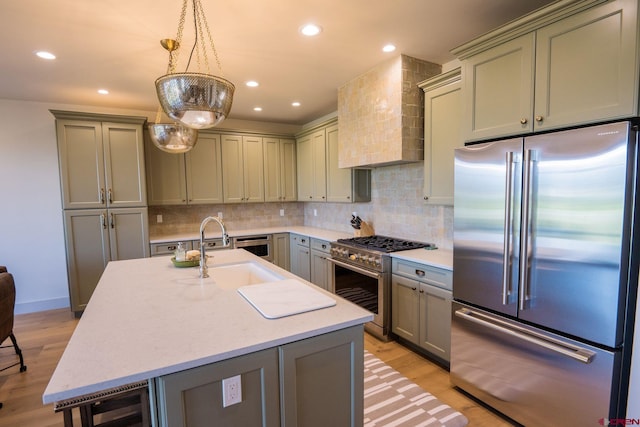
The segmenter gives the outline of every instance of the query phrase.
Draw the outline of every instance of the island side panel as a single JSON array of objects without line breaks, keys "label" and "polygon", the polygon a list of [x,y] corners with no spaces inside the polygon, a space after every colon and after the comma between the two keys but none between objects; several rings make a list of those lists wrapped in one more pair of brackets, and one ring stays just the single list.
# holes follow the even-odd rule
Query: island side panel
[{"label": "island side panel", "polygon": [[[152,381],[152,395],[155,401],[156,409],[152,408],[154,426],[173,427],[184,427],[217,425],[258,426],[267,427],[280,425],[278,371],[278,350],[273,348],[157,378]],[[224,407],[222,379],[241,375],[241,402]]]},{"label": "island side panel", "polygon": [[364,327],[361,325],[280,346],[280,381],[282,426],[326,427],[331,425],[350,426],[363,426],[364,394]]}]

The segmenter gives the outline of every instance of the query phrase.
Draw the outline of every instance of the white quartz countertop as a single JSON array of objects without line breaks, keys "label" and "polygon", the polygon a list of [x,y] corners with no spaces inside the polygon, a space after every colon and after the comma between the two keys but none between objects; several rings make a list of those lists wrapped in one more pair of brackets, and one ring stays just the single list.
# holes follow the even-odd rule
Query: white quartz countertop
[{"label": "white quartz countertop", "polygon": [[417,249],[395,252],[390,254],[392,258],[396,258],[428,265],[452,271],[453,269],[453,251],[441,249],[432,250],[428,250],[420,248],[422,249]]},{"label": "white quartz countertop", "polygon": [[[175,268],[168,257],[159,257],[110,262],[102,276],[57,366],[43,395],[45,404],[69,399],[258,351],[371,321],[374,317],[371,313],[243,250],[217,250],[209,264],[210,278],[200,280],[198,268]],[[239,262],[258,263],[284,279],[296,279],[337,301],[335,306],[277,319],[266,319],[237,292],[238,284],[216,281],[214,267]]]},{"label": "white quartz countertop", "polygon": [[[263,234],[284,233],[286,232],[299,234],[331,242],[343,238],[352,238],[353,234],[337,231],[305,226],[284,226],[280,227],[270,227],[236,230],[238,229],[228,229],[227,231],[230,237],[237,237]],[[200,239],[199,229],[195,229],[192,233],[182,233],[170,234],[159,236],[151,236],[150,243],[159,243],[174,242]],[[221,232],[218,226],[215,223],[206,229],[206,239],[221,238]]]}]

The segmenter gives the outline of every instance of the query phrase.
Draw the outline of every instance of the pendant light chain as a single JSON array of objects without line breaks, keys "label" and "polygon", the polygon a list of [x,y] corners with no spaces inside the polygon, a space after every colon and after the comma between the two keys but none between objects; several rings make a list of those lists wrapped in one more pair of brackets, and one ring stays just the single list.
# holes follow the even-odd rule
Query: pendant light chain
[{"label": "pendant light chain", "polygon": [[[210,45],[214,55],[215,61],[216,59],[216,64],[221,73],[224,74],[213,40],[203,8],[200,0],[192,0],[197,3],[199,14],[199,18],[201,15],[204,26],[199,21],[200,32],[203,26],[206,30],[207,35],[207,39]],[[201,34],[203,44],[204,46],[205,39]],[[206,53],[205,55],[205,61],[207,61]],[[208,61],[207,63],[207,69],[209,69]]]}]

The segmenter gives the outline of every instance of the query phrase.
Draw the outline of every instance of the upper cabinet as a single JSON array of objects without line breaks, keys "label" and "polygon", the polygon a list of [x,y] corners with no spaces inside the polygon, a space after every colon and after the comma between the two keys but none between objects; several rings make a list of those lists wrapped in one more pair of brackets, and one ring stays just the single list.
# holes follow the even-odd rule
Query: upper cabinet
[{"label": "upper cabinet", "polygon": [[554,3],[452,51],[462,60],[463,102],[463,138],[468,141],[486,139],[547,130],[639,115],[638,103],[637,0],[566,0]]},{"label": "upper cabinet", "polygon": [[297,166],[298,200],[304,202],[367,202],[371,200],[371,174],[369,169],[338,168],[338,126],[335,120],[330,120],[309,132],[299,135],[297,139]]},{"label": "upper cabinet", "polygon": [[298,154],[297,163],[298,197],[298,201],[309,202],[313,201],[318,202],[326,201],[326,129],[322,128],[317,130],[310,134],[298,138],[297,143],[297,150]]},{"label": "upper cabinet", "polygon": [[144,161],[143,124],[146,119],[142,117],[99,115],[52,110],[56,120],[56,124],[63,204],[63,209],[78,209],[132,207],[147,205]]},{"label": "upper cabinet", "polygon": [[157,148],[147,138],[146,145],[146,159],[148,179],[148,199],[150,205],[174,205],[222,203],[222,187],[221,148],[220,135],[207,133],[200,131],[195,148],[186,153],[182,154],[167,153]]},{"label": "upper cabinet", "polygon": [[425,104],[424,149],[424,175],[423,198],[428,204],[453,205],[454,181],[454,149],[463,145],[463,140],[461,135],[462,115],[462,107],[460,74],[460,68],[451,71],[424,81],[418,85],[425,91],[424,100]]},{"label": "upper cabinet", "polygon": [[223,181],[223,197],[225,203],[264,202],[264,167],[263,138],[258,136],[229,135],[225,134],[222,137]]},{"label": "upper cabinet", "polygon": [[296,144],[294,139],[282,139],[270,137],[263,137],[264,159],[264,182],[265,202],[292,201],[297,200],[296,157]]}]

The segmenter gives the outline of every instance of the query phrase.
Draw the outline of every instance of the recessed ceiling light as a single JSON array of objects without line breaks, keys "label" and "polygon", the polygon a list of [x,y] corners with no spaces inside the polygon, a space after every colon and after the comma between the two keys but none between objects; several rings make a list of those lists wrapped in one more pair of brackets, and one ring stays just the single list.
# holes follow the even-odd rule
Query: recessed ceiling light
[{"label": "recessed ceiling light", "polygon": [[395,46],[392,44],[388,44],[384,46],[382,50],[385,52],[392,52],[396,50],[396,46]]},{"label": "recessed ceiling light", "polygon": [[291,106],[292,105],[294,107],[298,107],[302,104],[301,103],[296,101],[297,102],[292,102]]},{"label": "recessed ceiling light", "polygon": [[300,29],[300,31],[303,35],[308,36],[314,36],[318,34],[322,31],[321,27],[318,26],[314,24],[304,24]]},{"label": "recessed ceiling light", "polygon": [[97,92],[102,95],[106,95],[109,94],[109,91],[105,89],[99,89]]},{"label": "recessed ceiling light", "polygon": [[260,107],[254,107],[254,111],[258,112],[262,111],[262,108]]},{"label": "recessed ceiling light", "polygon": [[258,87],[259,85],[260,84],[256,81],[251,80],[246,82],[246,86],[251,87]]},{"label": "recessed ceiling light", "polygon": [[51,60],[56,59],[56,56],[53,54],[49,52],[43,51],[39,51],[35,54],[39,57],[43,59]]}]

